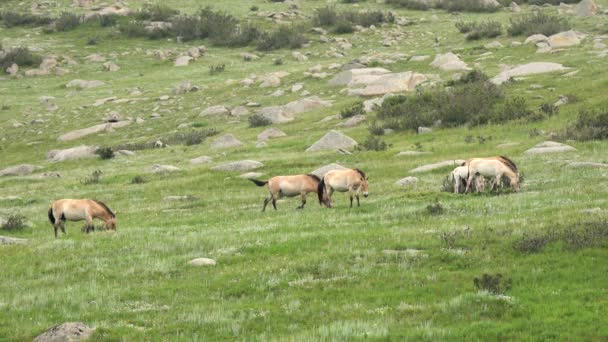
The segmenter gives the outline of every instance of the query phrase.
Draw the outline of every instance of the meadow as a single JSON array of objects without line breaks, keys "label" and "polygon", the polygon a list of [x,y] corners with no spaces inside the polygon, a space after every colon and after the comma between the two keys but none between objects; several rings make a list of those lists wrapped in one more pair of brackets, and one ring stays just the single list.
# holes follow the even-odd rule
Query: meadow
[{"label": "meadow", "polygon": [[[46,33],[43,27],[1,27],[0,37],[3,48],[25,46],[43,56],[68,56],[78,62],[67,74],[17,78],[3,75],[0,79],[0,168],[27,163],[43,167],[30,176],[0,177],[0,217],[22,214],[29,224],[21,230],[0,230],[0,235],[28,239],[26,244],[0,245],[0,341],[28,341],[57,323],[79,321],[95,328],[92,341],[208,341],[511,340],[608,340],[608,168],[574,168],[569,162],[608,163],[608,140],[559,140],[577,151],[535,155],[524,152],[538,143],[556,139],[584,111],[607,111],[608,57],[596,55],[596,37],[608,44],[606,13],[584,18],[568,16],[574,29],[585,34],[582,44],[539,55],[534,45],[511,46],[512,41],[524,42],[525,36],[510,37],[505,30],[514,14],[505,8],[493,13],[450,13],[443,10],[415,11],[367,0],[354,4],[335,3],[336,9],[375,9],[412,22],[406,26],[390,23],[356,33],[327,36],[346,38],[353,48],[339,49],[339,41],[321,42],[317,33],[305,32],[311,43],[299,49],[257,51],[255,45],[222,48],[202,39],[178,44],[174,39],[128,38],[113,28],[90,22],[70,31]],[[321,121],[362,100],[327,83],[339,70],[327,70],[327,65],[385,53],[394,63],[373,62],[371,66],[436,75],[442,85],[456,74],[429,66],[436,54],[454,51],[469,65],[493,77],[501,71],[501,64],[515,65],[536,61],[556,62],[579,72],[567,77],[561,72],[534,75],[500,86],[505,95],[524,97],[531,109],[557,101],[562,94],[572,99],[555,114],[539,121],[515,120],[504,123],[438,128],[424,135],[405,130],[379,136],[389,147],[382,151],[353,150],[351,154],[304,151],[327,132],[335,128],[361,143],[371,136],[368,127],[377,114],[367,113],[365,122],[353,128],[335,126],[344,119]],[[361,207],[349,209],[347,194],[334,194],[334,209],[321,207],[312,193],[304,210],[296,210],[298,199],[279,200],[277,211],[260,212],[266,192],[235,172],[215,171],[211,167],[242,159],[262,162],[260,180],[276,175],[308,173],[329,163],[360,168],[369,175],[369,197],[361,200]],[[462,195],[441,191],[451,166],[413,175],[410,170],[428,163],[502,154],[514,159],[524,176],[521,191]],[[288,134],[256,148],[256,136],[269,127],[249,126],[248,116],[198,115],[202,110],[215,105],[237,106],[254,101],[264,106],[281,105],[303,97],[289,89],[299,83],[311,94],[332,102],[332,106],[300,114],[291,122],[273,125]],[[53,200],[61,198],[97,198],[117,212],[117,231],[81,232],[82,223],[67,222],[67,234],[55,239],[46,213]],[[49,162],[47,151],[85,145],[110,147],[165,139],[174,133],[213,128],[220,132],[198,144],[136,150],[134,155]],[[162,3],[190,14],[207,4],[271,31],[276,25],[251,11],[289,11],[289,4],[280,2],[171,0]],[[56,141],[60,134],[101,123],[112,110],[124,117],[142,118],[144,122],[66,142]],[[501,36],[470,41],[454,27],[457,20],[491,20],[504,24]],[[204,44],[208,51],[185,67],[174,67],[172,59],[160,60],[145,51],[172,49],[175,56]],[[241,79],[281,71],[289,72],[278,87],[241,86]],[[298,22],[308,28],[315,9],[327,6],[326,0],[300,1]],[[227,132],[244,142],[242,147],[214,150],[209,144]],[[119,65],[120,71],[110,72],[84,58],[96,52]],[[64,86],[73,79],[102,80],[106,85],[78,91]],[[64,10],[86,13],[70,1],[60,0],[45,10],[53,16]],[[30,1],[6,1],[0,4],[0,10],[29,11]],[[146,172],[154,164],[175,165],[180,171],[163,174]],[[321,79],[303,74],[318,63],[331,75]],[[172,89],[187,80],[201,89],[174,95]],[[195,267],[187,263],[200,256],[218,261],[216,266]],[[97,108],[95,100],[111,97],[139,99],[132,103],[109,102]],[[500,274],[499,286],[476,286],[476,280]],[[83,184],[82,180],[98,169],[102,172],[99,183]],[[39,97],[51,95],[58,109],[49,112]],[[409,186],[395,185],[396,180],[415,175],[419,181]],[[202,156],[210,156],[213,162],[194,166],[188,160]],[[390,47],[382,43],[397,30],[403,32]],[[244,62],[242,52],[256,53],[261,59]],[[505,47],[491,50],[483,46],[496,39]],[[167,201],[166,196],[194,196],[188,201]],[[293,50],[308,54],[305,62],[294,59]],[[39,178],[42,172],[59,172],[60,178]],[[430,152],[413,156],[396,156],[400,151]],[[329,56],[330,47],[344,52],[343,57]],[[128,8],[139,9],[144,1],[131,0]],[[425,61],[408,61],[414,55],[429,55]],[[210,67],[225,65],[223,72],[210,72]],[[531,5],[521,5],[523,12],[533,11]],[[602,0],[599,8],[608,9],[608,1]],[[557,13],[556,6],[542,9]],[[396,52],[409,58],[395,59]],[[279,88],[285,94],[271,96]],[[131,181],[139,175],[144,183]]]}]

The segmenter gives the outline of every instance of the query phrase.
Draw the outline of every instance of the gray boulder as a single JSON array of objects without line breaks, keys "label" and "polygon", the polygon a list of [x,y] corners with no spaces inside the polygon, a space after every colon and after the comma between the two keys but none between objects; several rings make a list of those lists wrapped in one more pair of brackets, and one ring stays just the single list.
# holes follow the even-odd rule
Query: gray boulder
[{"label": "gray boulder", "polygon": [[418,182],[418,178],[417,177],[409,176],[411,177],[406,177],[399,180],[394,184],[398,185],[403,186],[408,186],[416,184]]},{"label": "gray boulder", "polygon": [[225,134],[216,139],[210,146],[214,149],[219,149],[237,147],[244,146],[242,145],[244,144],[231,134]]},{"label": "gray boulder", "polygon": [[566,152],[576,151],[576,148],[568,145],[555,142],[551,141],[547,141],[539,143],[532,148],[523,153],[536,155],[537,154],[553,153]]},{"label": "gray boulder", "polygon": [[47,153],[47,160],[57,162],[61,161],[77,159],[86,158],[93,158],[97,156],[96,152],[98,148],[97,146],[88,146],[83,145],[75,147],[61,150],[52,150]]},{"label": "gray boulder", "polygon": [[561,32],[550,36],[547,41],[551,48],[560,48],[574,46],[580,44],[580,39],[578,34],[574,31],[570,30],[570,31]]},{"label": "gray boulder", "polygon": [[189,264],[193,266],[214,266],[216,265],[216,261],[214,259],[206,258],[197,258],[190,261]]},{"label": "gray boulder", "polygon": [[[25,239],[17,238],[4,236],[0,236],[0,245],[20,244],[25,244],[29,240]],[[2,221],[1,217],[0,220],[1,221]]]},{"label": "gray boulder", "polygon": [[76,88],[81,90],[86,89],[90,89],[98,87],[105,85],[105,83],[103,82],[98,80],[94,80],[88,81],[86,80],[76,79],[71,81],[66,84],[66,88]]},{"label": "gray boulder", "polygon": [[77,139],[93,134],[104,132],[109,132],[114,129],[124,127],[129,125],[133,122],[129,120],[124,120],[126,121],[112,122],[97,125],[90,127],[77,130],[66,133],[58,137],[57,141],[63,142]]},{"label": "gray boulder", "polygon": [[264,166],[259,162],[251,160],[243,160],[241,161],[237,161],[223,164],[213,167],[212,170],[221,171],[246,171],[256,169]]},{"label": "gray boulder", "polygon": [[194,165],[198,165],[203,164],[210,163],[212,162],[212,158],[207,156],[200,156],[202,157],[195,158],[190,160],[190,163]]},{"label": "gray boulder", "polygon": [[458,56],[450,52],[444,54],[437,54],[433,61],[430,65],[434,67],[438,68],[443,71],[466,71],[471,70],[466,63],[461,60]]},{"label": "gray boulder", "polygon": [[0,177],[3,176],[21,176],[28,175],[40,169],[41,167],[33,165],[27,164],[22,164],[20,165],[14,166],[6,168],[2,170],[0,170]]},{"label": "gray boulder", "polygon": [[272,138],[277,138],[287,136],[283,131],[277,128],[272,127],[265,130],[257,136],[258,141],[264,141],[268,140]]},{"label": "gray boulder", "polygon": [[154,164],[154,165],[148,168],[147,167],[147,172],[160,174],[164,174],[174,172],[180,171],[180,169],[179,168],[172,165],[168,165]]},{"label": "gray boulder", "polygon": [[560,71],[569,70],[569,68],[563,66],[562,64],[549,62],[534,62],[522,65],[504,71],[500,73],[496,76],[489,80],[493,83],[499,85],[507,81],[512,77],[516,77],[523,76]]},{"label": "gray boulder", "polygon": [[54,326],[42,334],[34,338],[34,342],[71,342],[87,340],[92,334],[95,330],[80,322],[69,322]]},{"label": "gray boulder", "polygon": [[224,114],[228,114],[229,112],[228,108],[224,107],[226,106],[219,105],[217,106],[213,106],[206,109],[202,111],[199,115],[202,116],[213,115]]},{"label": "gray boulder", "polygon": [[327,133],[319,140],[309,147],[305,152],[312,152],[328,150],[349,149],[359,144],[353,139],[349,137],[338,131],[332,130]]},{"label": "gray boulder", "polygon": [[579,3],[578,3],[575,9],[576,12],[575,12],[577,16],[581,16],[583,17],[596,15],[599,10],[598,6],[594,0],[583,0]]},{"label": "gray boulder", "polygon": [[579,168],[608,168],[608,164],[603,163],[591,162],[571,162],[567,164],[568,167]]}]

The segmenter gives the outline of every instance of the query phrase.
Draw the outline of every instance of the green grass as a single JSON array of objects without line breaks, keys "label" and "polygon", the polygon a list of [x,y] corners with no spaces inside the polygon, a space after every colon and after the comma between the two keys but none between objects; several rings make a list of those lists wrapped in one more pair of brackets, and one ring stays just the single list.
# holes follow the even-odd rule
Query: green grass
[{"label": "green grass", "polygon": [[[513,247],[526,234],[561,231],[575,224],[608,220],[606,169],[572,169],[564,166],[571,161],[608,162],[606,141],[565,142],[577,148],[576,152],[539,156],[524,155],[524,151],[575,120],[580,109],[595,109],[606,103],[608,60],[591,54],[593,38],[558,53],[538,55],[532,46],[497,49],[478,66],[491,77],[500,71],[499,65],[541,61],[559,62],[580,71],[573,77],[545,74],[503,86],[505,93],[523,97],[533,106],[556,101],[559,95],[576,95],[580,101],[562,106],[558,114],[541,122],[438,129],[429,134],[398,133],[381,137],[391,146],[385,151],[341,155],[333,152],[303,153],[339,121],[320,123],[321,118],[338,113],[356,100],[340,94],[340,87],[329,87],[326,80],[311,79],[302,74],[315,64],[345,63],[355,58],[379,53],[434,54],[455,51],[472,67],[490,40],[468,41],[454,27],[455,20],[495,20],[507,25],[511,12],[454,16],[442,11],[428,12],[400,10],[368,1],[358,7],[389,10],[416,23],[401,29],[405,37],[393,47],[382,47],[383,38],[397,25],[345,37],[354,44],[342,59],[324,56],[329,46],[310,33],[309,61],[298,63],[287,49],[262,54],[260,60],[244,63],[240,54],[255,47],[235,49],[210,47],[207,54],[183,69],[145,54],[146,50],[173,49],[180,52],[209,42],[197,41],[181,44],[165,40],[128,39],[110,34],[115,29],[86,24],[70,32],[46,34],[31,28],[2,29],[2,46],[27,46],[43,55],[67,55],[80,62],[66,75],[0,80],[0,128],[0,168],[28,162],[62,174],[62,178],[41,180],[33,176],[0,178],[0,216],[22,213],[32,225],[22,230],[0,234],[30,239],[27,245],[0,246],[0,340],[29,340],[56,323],[78,320],[96,328],[94,341],[172,340],[348,341],[365,340],[601,340],[608,338],[607,242],[574,251],[561,242],[552,242],[536,253],[522,253]],[[333,209],[321,208],[312,193],[304,210],[296,210],[298,199],[279,200],[277,211],[260,212],[266,192],[234,173],[211,171],[216,164],[250,158],[264,163],[262,180],[273,175],[305,173],[331,162],[360,168],[369,175],[371,197],[361,200],[361,208],[349,209],[347,195],[336,193]],[[459,195],[439,192],[449,168],[416,175],[420,182],[408,189],[393,184],[417,166],[438,161],[501,154],[513,158],[526,176],[521,193],[494,195]],[[195,123],[237,136],[246,146],[227,150],[213,150],[208,146],[214,135],[199,145],[137,151],[136,156],[49,163],[44,159],[48,150],[87,144],[109,146],[161,137],[173,133],[181,123]],[[293,122],[277,126],[289,136],[270,140],[266,148],[255,148],[256,136],[267,127],[250,128],[247,117],[199,116],[199,112],[212,105],[236,106],[252,100],[265,106],[283,104],[301,97],[288,91],[297,82],[312,94],[334,102],[332,107],[298,115]],[[117,212],[117,232],[80,233],[81,223],[68,222],[67,235],[55,240],[46,213],[51,202],[59,198],[97,198]],[[101,123],[106,112],[117,110],[125,117],[144,117],[147,122],[64,143],[55,141],[62,133]],[[283,97],[268,96],[275,88],[241,87],[237,82],[254,73],[258,75],[275,71],[289,71],[280,88],[287,90]],[[505,298],[476,291],[473,280],[483,274],[500,274],[514,281]],[[445,81],[453,76],[428,66],[432,59],[422,62],[397,61],[383,66],[391,70],[438,74]],[[593,36],[600,35],[603,16],[571,20],[575,29]],[[84,62],[84,56],[99,52],[122,67],[119,72],[103,72],[100,63]],[[106,86],[80,92],[63,86],[76,78],[103,80]],[[240,1],[222,1],[214,5],[242,18],[252,13]],[[91,107],[96,100],[112,96],[146,98],[134,104],[114,104]],[[155,163],[180,166],[181,172],[163,176],[147,174],[144,170]],[[174,97],[171,89],[187,79],[202,90]],[[341,131],[363,143],[369,134],[365,124]],[[198,256],[217,259],[217,267],[195,268],[187,263]],[[167,1],[167,5],[192,12],[199,8],[199,1]],[[83,185],[78,181],[98,169],[103,172],[100,184]],[[51,114],[38,100],[43,95],[53,96],[59,109]],[[261,11],[286,10],[286,4],[256,1]],[[324,1],[304,1],[301,9],[306,15],[325,5]],[[437,199],[445,206],[442,215],[428,215],[426,207]],[[395,158],[397,152],[418,148],[433,154]],[[188,160],[205,154],[213,158],[212,163],[192,167]],[[200,199],[186,202],[163,201],[169,195],[193,195]],[[440,236],[447,232],[456,236],[452,246],[446,246]],[[210,75],[208,66],[225,64],[225,72]],[[484,143],[464,141],[469,136],[493,137]],[[496,39],[506,46],[515,39],[504,34]],[[101,37],[97,46],[85,45],[91,36]],[[136,175],[143,175],[147,183],[130,184]],[[141,87],[143,95],[129,96],[129,89]],[[502,150],[496,146],[509,141],[520,143]],[[162,119],[149,118],[157,106]],[[582,210],[600,207],[603,211],[588,214]],[[161,95],[172,95],[168,102],[156,101]],[[533,129],[546,132],[541,136],[529,136]],[[541,89],[530,91],[531,84],[543,84]],[[283,58],[284,65],[274,65],[275,58]],[[29,124],[40,117],[45,123]],[[25,124],[13,129],[14,122]]]}]

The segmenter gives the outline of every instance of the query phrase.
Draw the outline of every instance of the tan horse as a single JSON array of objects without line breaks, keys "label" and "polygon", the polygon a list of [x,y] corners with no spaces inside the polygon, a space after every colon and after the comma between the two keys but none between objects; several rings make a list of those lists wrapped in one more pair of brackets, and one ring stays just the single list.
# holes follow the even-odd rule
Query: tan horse
[{"label": "tan horse", "polygon": [[[454,193],[460,194],[465,192],[467,182],[469,175],[469,170],[468,166],[459,166],[452,171],[450,175],[450,181],[453,185]],[[485,177],[478,174],[474,176],[473,185],[473,192],[483,192],[485,189]]]},{"label": "tan horse", "polygon": [[104,221],[106,229],[112,230],[116,230],[116,221],[115,214],[103,203],[99,201],[86,199],[62,199],[54,202],[48,212],[49,219],[54,228],[55,237],[57,238],[57,233],[59,228],[65,235],[65,221],[86,221],[86,231],[87,233],[94,229],[93,223],[93,219],[97,218]]},{"label": "tan horse", "polygon": [[467,181],[466,191],[467,193],[471,190],[473,179],[477,176],[489,177],[495,179],[493,189],[498,190],[501,186],[501,182],[503,175],[510,179],[510,185],[514,191],[519,191],[520,187],[520,176],[516,164],[508,158],[503,156],[498,157],[480,158],[473,158],[466,161],[464,165],[468,166],[469,174]]},{"label": "tan horse", "polygon": [[364,197],[368,197],[368,178],[363,171],[356,169],[348,169],[346,170],[333,170],[326,173],[319,184],[317,194],[318,192],[319,203],[325,205],[330,208],[332,207],[331,201],[331,197],[334,191],[344,192],[348,191],[350,199],[350,206],[352,209],[353,201],[353,196],[356,196],[358,208],[360,206],[359,197],[359,193],[363,192]]},{"label": "tan horse", "polygon": [[306,203],[306,197],[309,192],[317,192],[318,185],[320,180],[316,175],[310,174],[301,174],[303,175],[277,176],[273,177],[266,181],[262,181],[251,179],[250,180],[258,186],[268,185],[269,195],[264,201],[262,212],[264,212],[268,203],[271,202],[275,210],[277,209],[275,201],[283,197],[294,197],[300,194],[301,200],[301,205],[296,208],[299,209],[303,209]]}]

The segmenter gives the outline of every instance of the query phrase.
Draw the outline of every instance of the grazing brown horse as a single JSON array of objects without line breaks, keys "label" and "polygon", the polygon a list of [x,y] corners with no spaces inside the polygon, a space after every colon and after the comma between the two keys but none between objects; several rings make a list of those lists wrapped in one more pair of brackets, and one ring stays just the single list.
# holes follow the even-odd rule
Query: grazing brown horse
[{"label": "grazing brown horse", "polygon": [[115,214],[103,203],[99,201],[86,199],[62,199],[54,202],[48,212],[49,219],[54,228],[55,237],[57,238],[57,233],[59,228],[65,235],[65,221],[86,221],[86,232],[94,231],[93,219],[97,218],[104,221],[106,229],[111,230],[116,230],[116,221]]},{"label": "grazing brown horse", "polygon": [[333,170],[326,173],[319,184],[317,194],[318,192],[319,203],[325,205],[330,208],[332,207],[331,201],[331,197],[334,191],[344,192],[348,191],[350,199],[350,206],[352,209],[353,203],[353,196],[356,196],[358,208],[360,206],[359,197],[359,193],[363,192],[364,197],[368,197],[368,178],[363,171],[356,169],[348,169],[346,170]]},{"label": "grazing brown horse", "polygon": [[282,197],[292,197],[300,195],[301,199],[301,205],[296,208],[299,209],[303,209],[306,203],[306,197],[309,192],[317,192],[318,185],[320,180],[316,175],[310,174],[301,174],[303,175],[279,176],[275,176],[266,181],[262,181],[251,179],[250,180],[258,186],[268,185],[269,195],[264,201],[262,212],[264,211],[268,203],[271,202],[275,210],[277,209],[276,204],[276,200]]},{"label": "grazing brown horse", "polygon": [[478,158],[473,158],[468,160],[464,163],[468,168],[468,176],[466,190],[467,194],[471,190],[473,179],[478,176],[489,177],[495,179],[493,187],[497,190],[501,187],[501,182],[503,175],[510,179],[510,185],[514,191],[519,191],[520,187],[520,176],[516,164],[508,158],[503,156],[498,157]]}]

